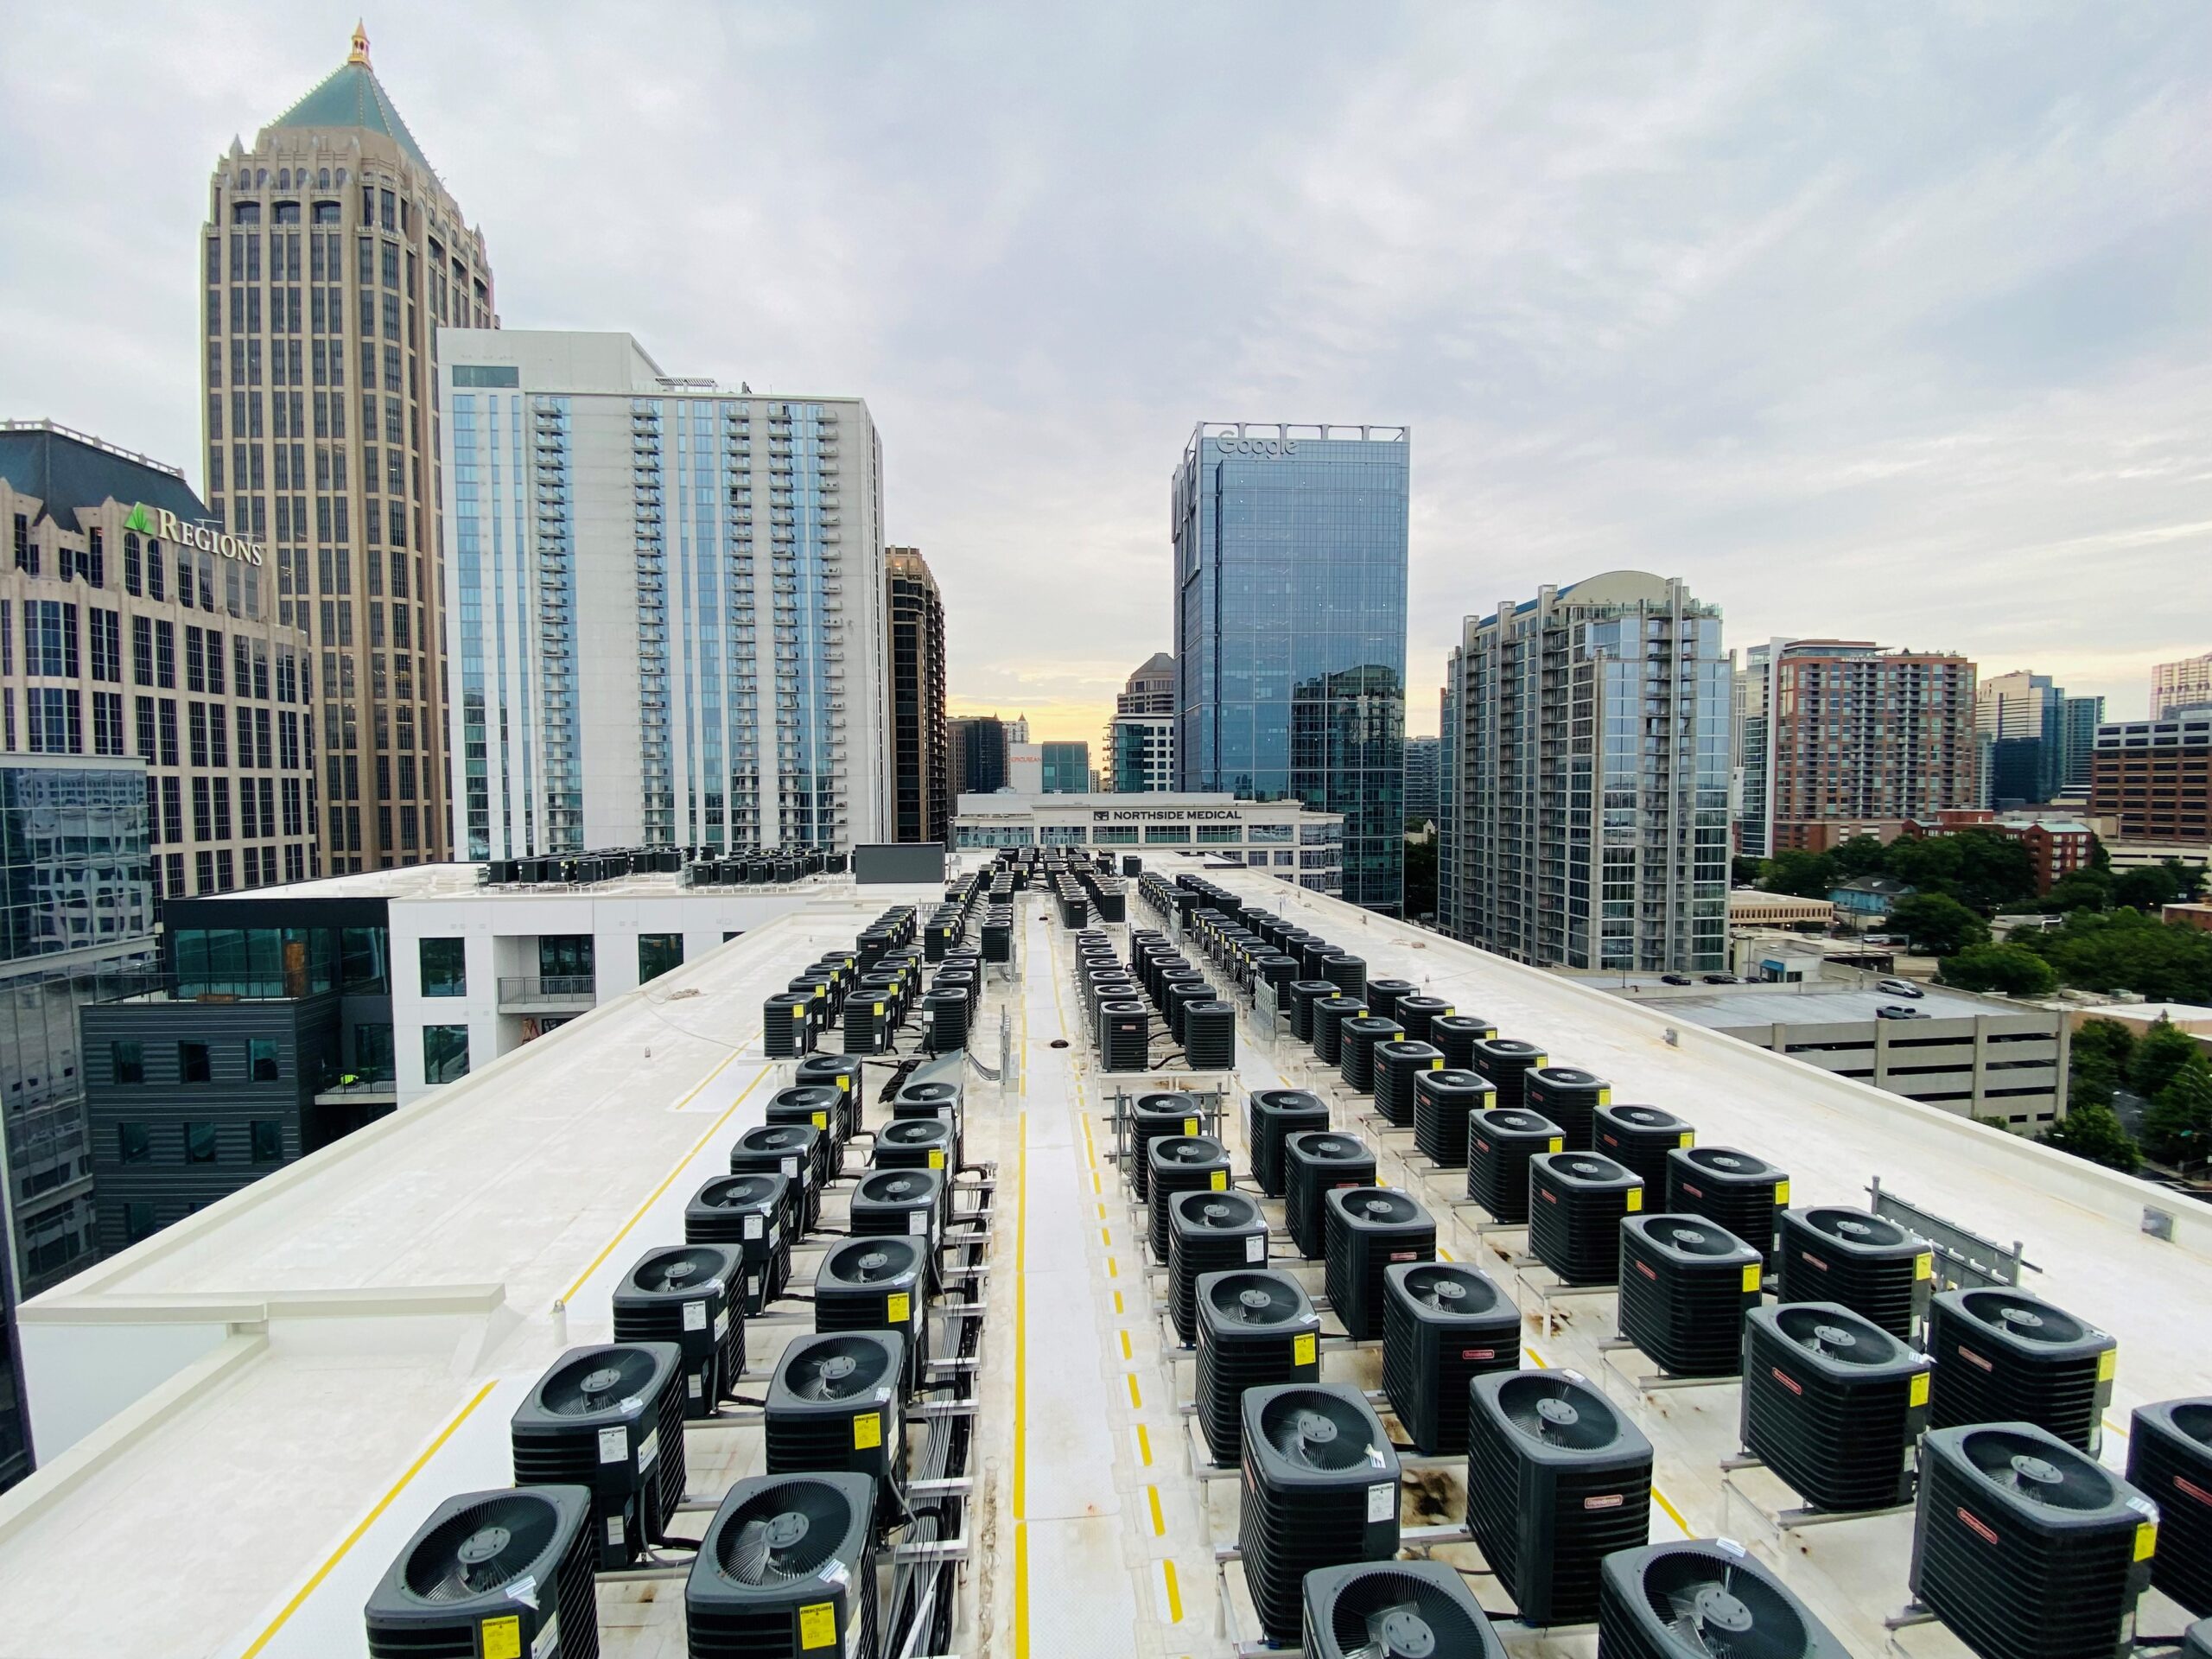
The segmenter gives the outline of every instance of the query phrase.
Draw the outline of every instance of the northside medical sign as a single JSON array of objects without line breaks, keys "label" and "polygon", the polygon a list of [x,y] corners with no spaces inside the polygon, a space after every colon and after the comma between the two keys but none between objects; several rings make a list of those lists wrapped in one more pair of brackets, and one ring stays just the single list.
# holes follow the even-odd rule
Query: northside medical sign
[{"label": "northside medical sign", "polygon": [[258,566],[264,563],[264,545],[208,525],[187,523],[168,510],[151,508],[143,503],[136,503],[124,522],[126,530]]}]

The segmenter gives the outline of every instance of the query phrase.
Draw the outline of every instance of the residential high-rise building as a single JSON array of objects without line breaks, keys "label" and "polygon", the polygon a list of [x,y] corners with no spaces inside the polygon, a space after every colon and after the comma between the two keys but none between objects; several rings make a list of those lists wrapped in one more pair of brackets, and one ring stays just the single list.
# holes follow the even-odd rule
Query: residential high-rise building
[{"label": "residential high-rise building", "polygon": [[2104,724],[2106,700],[2101,695],[2065,697],[2061,709],[2063,725],[2063,758],[2060,788],[2065,792],[2086,791],[2091,785],[2097,731]]},{"label": "residential high-rise building", "polygon": [[2110,723],[2100,728],[2094,758],[2090,810],[2093,815],[2117,820],[2120,839],[2204,849],[2212,847],[2212,708],[2187,706],[2159,720]]},{"label": "residential high-rise building", "polygon": [[1389,913],[1402,908],[1403,880],[1403,742],[1410,433],[1403,427],[1199,423],[1172,480],[1177,687],[1176,786],[1262,800],[1292,798],[1344,817],[1344,897]]},{"label": "residential high-rise building", "polygon": [[2152,721],[2163,720],[2178,709],[2212,704],[2212,652],[2200,656],[2154,665],[2148,715]]},{"label": "residential high-rise building", "polygon": [[2000,808],[2044,803],[2055,798],[2065,785],[2067,741],[2066,694],[2050,677],[2019,671],[1981,681],[1977,692],[1976,729],[1991,741],[1991,804]]},{"label": "residential high-rise building", "polygon": [[1173,655],[1157,652],[1129,676],[1122,690],[1117,694],[1116,711],[1105,734],[1105,775],[1110,792],[1166,791],[1175,788],[1174,748],[1176,666]]},{"label": "residential high-rise building", "polygon": [[1444,798],[1439,854],[1439,928],[1523,962],[1591,971],[1718,970],[1726,964],[1730,677],[1718,607],[1694,601],[1681,581],[1616,570],[1467,620],[1447,671],[1444,708]]},{"label": "residential high-rise building", "polygon": [[1405,740],[1405,817],[1408,825],[1434,821],[1439,812],[1440,739],[1413,736]]},{"label": "residential high-rise building", "polygon": [[12,525],[12,557],[0,567],[0,750],[61,755],[135,756],[143,764],[152,879],[156,898],[254,887],[316,874],[315,771],[308,634],[279,618],[266,547],[251,537],[220,532],[178,470],[48,423],[0,423],[0,521]]},{"label": "residential high-rise building", "polygon": [[633,845],[847,849],[890,834],[890,758],[880,447],[867,405],[858,398],[760,395],[667,376],[628,334],[448,329],[441,332],[452,749],[465,760],[455,779],[454,842],[468,859]]},{"label": "residential high-rise building", "polygon": [[891,833],[895,841],[944,844],[950,828],[952,795],[946,715],[946,632],[944,607],[934,577],[918,549],[893,547],[886,552],[887,666],[887,676],[891,724]]},{"label": "residential high-rise building", "polygon": [[948,721],[948,745],[957,784],[956,794],[995,792],[1010,785],[1010,740],[1007,723],[995,715],[957,718]]},{"label": "residential high-rise building", "polygon": [[334,873],[450,858],[442,561],[436,357],[440,326],[496,327],[491,272],[480,230],[472,228],[395,110],[371,67],[366,36],[357,29],[346,61],[260,133],[250,151],[236,140],[213,171],[202,254],[207,500],[217,522],[271,549],[277,621],[312,629],[326,785],[321,843]]},{"label": "residential high-rise building", "polygon": [[1904,823],[1978,804],[1975,742],[1975,664],[1955,653],[1905,652],[1862,641],[1777,639],[1750,647],[1736,675],[1732,702],[1737,771],[1737,849],[1748,857],[1768,857],[1786,850],[1822,851],[1855,834],[1894,834]]}]

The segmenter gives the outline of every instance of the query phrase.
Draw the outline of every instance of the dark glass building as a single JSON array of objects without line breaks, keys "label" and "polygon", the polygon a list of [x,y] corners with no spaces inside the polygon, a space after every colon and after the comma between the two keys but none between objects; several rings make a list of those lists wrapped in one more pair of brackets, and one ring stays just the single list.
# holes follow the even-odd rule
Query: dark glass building
[{"label": "dark glass building", "polygon": [[892,779],[892,839],[903,842],[944,843],[950,830],[952,776],[945,711],[946,640],[944,607],[933,575],[918,549],[893,547],[886,550],[888,695],[891,706]]},{"label": "dark glass building", "polygon": [[1292,798],[1344,817],[1343,897],[1393,914],[1402,909],[1403,872],[1403,744],[1410,434],[1406,428],[1201,423],[1174,474],[1177,788],[1265,800]]}]

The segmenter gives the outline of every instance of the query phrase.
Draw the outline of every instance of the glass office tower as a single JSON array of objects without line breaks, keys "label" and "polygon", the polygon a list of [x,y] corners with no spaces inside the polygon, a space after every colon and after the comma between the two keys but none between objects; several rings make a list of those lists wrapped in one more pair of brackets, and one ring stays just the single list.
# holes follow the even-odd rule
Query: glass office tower
[{"label": "glass office tower", "polygon": [[1257,800],[1295,798],[1315,809],[1344,814],[1343,897],[1393,914],[1402,907],[1403,743],[1410,435],[1406,428],[1204,423],[1197,427],[1174,477],[1173,493],[1177,644],[1176,783],[1182,791],[1224,791]]}]

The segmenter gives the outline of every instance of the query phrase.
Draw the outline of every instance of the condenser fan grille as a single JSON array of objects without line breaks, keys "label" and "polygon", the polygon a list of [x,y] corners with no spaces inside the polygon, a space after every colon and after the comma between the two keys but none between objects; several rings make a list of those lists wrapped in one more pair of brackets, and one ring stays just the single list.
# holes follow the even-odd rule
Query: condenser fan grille
[{"label": "condenser fan grille", "polygon": [[833,1279],[865,1285],[893,1281],[912,1274],[917,1267],[918,1256],[912,1247],[896,1236],[887,1236],[847,1247],[824,1262]]},{"label": "condenser fan grille", "polygon": [[1435,1584],[1413,1575],[1379,1570],[1362,1575],[1338,1592],[1332,1610],[1332,1632],[1338,1648],[1350,1659],[1437,1659],[1484,1651],[1481,1628],[1467,1611]]},{"label": "condenser fan grille", "polygon": [[1745,1153],[1696,1147],[1687,1154],[1688,1158],[1699,1166],[1716,1175],[1734,1179],[1755,1179],[1772,1173],[1771,1166],[1763,1160]]},{"label": "condenser fan grille", "polygon": [[1281,1395],[1269,1401],[1263,1408],[1260,1427],[1262,1438],[1285,1462],[1297,1468],[1332,1473],[1374,1465],[1370,1453],[1372,1432],[1365,1419],[1346,1402],[1320,1390]]},{"label": "condenser fan grille", "polygon": [[896,1119],[880,1132],[881,1140],[892,1145],[906,1145],[943,1138],[944,1128],[941,1121],[931,1119]]},{"label": "condenser fan grille", "polygon": [[1712,1656],[1712,1659],[1802,1659],[1810,1637],[1802,1617],[1770,1583],[1724,1555],[1681,1549],[1660,1555],[1647,1564],[1642,1583],[1649,1609],[1689,1653]]},{"label": "condenser fan grille", "polygon": [[1403,1282],[1411,1299],[1439,1312],[1470,1318],[1488,1314],[1500,1306],[1500,1294],[1493,1283],[1480,1274],[1447,1267],[1427,1267],[1407,1274]]},{"label": "condenser fan grille", "polygon": [[590,1353],[560,1368],[539,1385],[538,1400],[547,1411],[563,1415],[588,1415],[612,1409],[640,1395],[652,1385],[658,1366],[651,1355],[635,1349],[610,1349]]},{"label": "condenser fan grille", "polygon": [[410,1595],[428,1604],[444,1605],[465,1601],[495,1592],[524,1574],[551,1544],[557,1531],[557,1516],[550,1503],[519,1491],[475,1504],[453,1516],[434,1530],[410,1553],[403,1573],[404,1586]]},{"label": "condenser fan grille", "polygon": [[1909,1236],[1899,1227],[1884,1218],[1871,1214],[1836,1209],[1824,1209],[1813,1211],[1804,1217],[1806,1224],[1825,1236],[1859,1249],[1891,1249],[1907,1243]]},{"label": "condenser fan grille", "polygon": [[830,1564],[851,1529],[853,1517],[844,1497],[833,1488],[817,1482],[794,1481],[766,1489],[747,1501],[721,1532],[718,1563],[727,1575],[742,1585],[766,1586],[816,1578]]},{"label": "condenser fan grille", "polygon": [[1301,1316],[1300,1300],[1291,1287],[1274,1279],[1255,1274],[1228,1279],[1209,1287],[1209,1300],[1224,1323],[1249,1325],[1280,1325]]},{"label": "condenser fan grille", "polygon": [[1648,1108],[1625,1107],[1616,1109],[1613,1116],[1623,1122],[1642,1128],[1673,1128],[1680,1122],[1671,1115]]},{"label": "condenser fan grille", "polygon": [[1210,1229],[1230,1230],[1249,1225],[1258,1214],[1256,1207],[1248,1199],[1217,1194],[1200,1203],[1185,1205],[1181,1212],[1186,1221]]},{"label": "condenser fan grille", "polygon": [[1619,1435],[1618,1421],[1610,1408],[1592,1391],[1565,1382],[1530,1376],[1515,1379],[1500,1391],[1499,1403],[1509,1422],[1527,1437],[1543,1445],[1574,1451],[1598,1451],[1616,1443]]},{"label": "condenser fan grille", "polygon": [[1400,1224],[1415,1219],[1417,1211],[1412,1201],[1395,1192],[1378,1191],[1362,1194],[1357,1198],[1345,1199],[1343,1205],[1345,1212],[1364,1221],[1379,1224]]},{"label": "condenser fan grille", "polygon": [[703,1201],[712,1206],[728,1208],[757,1208],[766,1202],[773,1190],[772,1180],[759,1176],[742,1176],[710,1185],[702,1195]]},{"label": "condenser fan grille", "polygon": [[916,1177],[906,1173],[870,1177],[861,1187],[861,1196],[867,1200],[898,1202],[913,1198],[925,1192],[927,1184]]},{"label": "condenser fan grille", "polygon": [[1898,1346],[1891,1338],[1861,1321],[1843,1319],[1833,1311],[1807,1306],[1784,1306],[1776,1313],[1776,1324],[1788,1341],[1839,1363],[1876,1367],[1891,1364],[1898,1356]]},{"label": "condenser fan grille", "polygon": [[811,1344],[787,1363],[785,1376],[785,1383],[794,1395],[808,1402],[828,1402],[853,1399],[866,1395],[883,1381],[888,1369],[888,1357],[883,1348],[874,1342],[849,1338]]},{"label": "condenser fan grille", "polygon": [[1730,1255],[1741,1249],[1738,1243],[1722,1229],[1690,1221],[1662,1217],[1648,1224],[1645,1231],[1654,1242],[1686,1255],[1716,1257]]},{"label": "condenser fan grille", "polygon": [[2115,1501],[2114,1485],[2101,1467],[2078,1454],[2054,1444],[1996,1428],[1966,1434],[1961,1448],[1967,1461],[1989,1481],[2009,1492],[2017,1500],[2045,1508],[2080,1512],[2108,1510]]},{"label": "condenser fan grille", "polygon": [[807,1144],[810,1131],[804,1126],[777,1126],[749,1131],[741,1143],[748,1150],[780,1152]]},{"label": "condenser fan grille", "polygon": [[1624,1173],[1620,1166],[1603,1159],[1589,1156],[1567,1155],[1555,1159],[1551,1166],[1555,1173],[1568,1179],[1588,1182],[1600,1182],[1618,1179]]},{"label": "condenser fan grille", "polygon": [[952,1085],[936,1083],[911,1084],[901,1092],[906,1101],[931,1103],[941,1103],[953,1098],[957,1091]]},{"label": "condenser fan grille", "polygon": [[1350,1160],[1363,1155],[1364,1148],[1358,1142],[1341,1137],[1322,1136],[1309,1138],[1301,1143],[1302,1150],[1309,1160],[1332,1161]]},{"label": "condenser fan grille", "polygon": [[1976,1320],[2023,1342],[2064,1345],[2080,1342],[2088,1332],[2079,1321],[2050,1305],[2001,1291],[1967,1292],[1961,1300],[1966,1312]]},{"label": "condenser fan grille", "polygon": [[638,1287],[645,1291],[671,1293],[696,1290],[712,1282],[725,1262],[716,1253],[696,1249],[669,1250],[654,1255],[639,1268],[633,1276]]},{"label": "condenser fan grille", "polygon": [[1547,1131],[1549,1128],[1548,1121],[1529,1113],[1510,1110],[1498,1110],[1487,1115],[1487,1122],[1503,1132],[1524,1135]]}]

